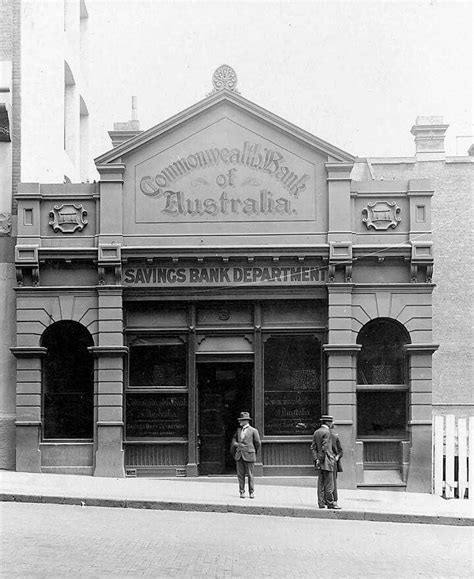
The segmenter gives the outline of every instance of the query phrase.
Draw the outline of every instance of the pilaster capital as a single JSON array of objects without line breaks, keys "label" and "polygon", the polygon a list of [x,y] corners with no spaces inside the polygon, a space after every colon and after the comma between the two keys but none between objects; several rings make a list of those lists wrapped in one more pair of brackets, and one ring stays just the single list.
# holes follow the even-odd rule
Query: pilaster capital
[{"label": "pilaster capital", "polygon": [[329,162],[324,164],[328,175],[327,178],[328,181],[351,181],[351,174],[353,166],[353,163],[333,163]]},{"label": "pilaster capital", "polygon": [[327,290],[329,294],[341,294],[352,293],[355,284],[353,283],[333,283],[327,285]]},{"label": "pilaster capital", "polygon": [[123,294],[123,288],[115,285],[104,285],[100,286],[99,284],[96,289],[98,296],[102,297],[113,296],[117,296],[121,297]]},{"label": "pilaster capital", "polygon": [[42,357],[46,355],[48,350],[44,347],[33,347],[21,346],[19,347],[11,347],[10,350],[17,359],[22,358],[38,358]]},{"label": "pilaster capital", "polygon": [[324,344],[322,347],[324,352],[327,354],[349,354],[354,355],[358,353],[361,349],[363,345],[357,344]]},{"label": "pilaster capital", "polygon": [[93,346],[87,348],[90,353],[96,357],[122,357],[128,354],[129,348],[126,346]]},{"label": "pilaster capital", "polygon": [[126,167],[126,165],[122,163],[117,163],[113,164],[102,164],[96,165],[96,168],[100,175],[100,183],[109,182],[118,182],[123,183],[123,177]]},{"label": "pilaster capital", "polygon": [[404,345],[404,348],[408,354],[412,355],[415,354],[433,354],[439,348],[439,344],[425,344],[421,343],[419,344],[408,344]]}]

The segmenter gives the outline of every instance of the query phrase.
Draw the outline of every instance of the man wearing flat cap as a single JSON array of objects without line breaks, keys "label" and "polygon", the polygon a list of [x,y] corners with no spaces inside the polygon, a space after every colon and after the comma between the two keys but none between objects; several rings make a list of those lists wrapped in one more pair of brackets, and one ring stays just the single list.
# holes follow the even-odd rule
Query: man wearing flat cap
[{"label": "man wearing flat cap", "polygon": [[333,438],[331,432],[331,426],[333,423],[333,417],[328,415],[323,415],[320,420],[321,425],[314,433],[311,449],[316,468],[319,469],[318,484],[318,504],[319,508],[340,509],[335,500],[334,495],[334,472],[337,460],[333,448]]},{"label": "man wearing flat cap", "polygon": [[230,451],[236,462],[236,467],[239,486],[240,498],[245,498],[245,479],[248,478],[249,498],[254,499],[254,465],[256,461],[256,455],[261,445],[260,437],[257,429],[250,425],[251,418],[249,412],[241,412],[237,420],[239,425],[232,439],[231,444]]}]

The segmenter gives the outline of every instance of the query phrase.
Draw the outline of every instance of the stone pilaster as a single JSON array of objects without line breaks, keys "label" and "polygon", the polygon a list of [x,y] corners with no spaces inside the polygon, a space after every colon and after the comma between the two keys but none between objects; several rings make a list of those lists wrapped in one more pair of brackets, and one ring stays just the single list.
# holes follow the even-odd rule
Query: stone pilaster
[{"label": "stone pilaster", "polygon": [[191,308],[189,324],[189,335],[187,361],[188,369],[188,460],[186,466],[186,476],[190,477],[194,477],[198,476],[198,451],[196,442],[198,431],[197,421],[198,413],[198,403],[195,356],[196,346],[196,309],[193,304]]},{"label": "stone pilaster", "polygon": [[410,403],[411,415],[409,421],[409,426],[411,433],[411,445],[409,467],[407,481],[407,491],[414,492],[431,492],[432,468],[432,367],[432,356],[439,346],[431,344],[411,344],[405,346],[408,354],[409,362],[410,388]]},{"label": "stone pilaster", "polygon": [[16,347],[10,349],[17,359],[16,423],[16,470],[20,472],[41,472],[41,455],[39,445],[41,438],[41,385],[42,369],[41,358],[47,353],[47,349],[42,347]]},{"label": "stone pilaster", "polygon": [[352,284],[328,284],[328,322],[329,326],[328,341],[323,347],[327,357],[327,410],[334,418],[344,451],[343,471],[339,477],[339,485],[343,488],[356,488],[357,481],[356,472],[357,455],[355,444],[356,406],[356,372],[357,354],[360,350],[361,346],[353,342],[352,321]]},{"label": "stone pilaster", "polygon": [[111,286],[98,288],[98,309],[99,315],[98,328],[99,332],[98,339],[99,345],[89,349],[96,359],[95,364],[95,441],[96,447],[94,476],[121,477],[125,476],[124,467],[124,453],[123,448],[124,426],[123,418],[124,412],[123,406],[124,394],[124,357],[129,350],[123,344],[123,323],[122,292],[121,288]]}]

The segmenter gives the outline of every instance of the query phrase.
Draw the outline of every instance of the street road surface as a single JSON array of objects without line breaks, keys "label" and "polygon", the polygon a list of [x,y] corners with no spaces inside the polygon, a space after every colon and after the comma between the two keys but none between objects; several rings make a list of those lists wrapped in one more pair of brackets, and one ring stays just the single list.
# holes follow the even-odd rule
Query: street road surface
[{"label": "street road surface", "polygon": [[2,541],[0,577],[62,577],[149,576],[158,578],[177,577],[202,577],[211,578],[244,577],[248,579],[267,577],[303,578],[384,577],[467,577],[473,575],[473,528],[436,525],[338,521],[231,514],[143,510],[56,505],[3,503],[0,507]]}]

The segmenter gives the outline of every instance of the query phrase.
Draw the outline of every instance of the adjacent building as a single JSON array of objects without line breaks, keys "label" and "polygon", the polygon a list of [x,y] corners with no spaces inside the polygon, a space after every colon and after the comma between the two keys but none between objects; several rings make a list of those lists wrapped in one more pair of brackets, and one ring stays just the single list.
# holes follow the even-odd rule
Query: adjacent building
[{"label": "adjacent building", "polygon": [[0,313],[2,322],[0,332],[0,464],[2,468],[15,468],[16,366],[9,349],[16,339],[15,302],[14,288],[16,284],[14,251],[17,231],[17,207],[15,197],[20,182],[42,182],[58,184],[89,181],[96,173],[88,148],[89,117],[87,103],[87,10],[84,0],[69,0],[50,2],[39,2],[32,0],[1,0],[0,5],[0,284]]}]

